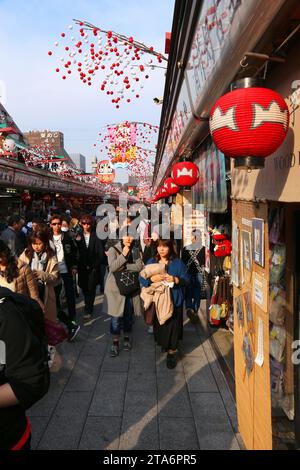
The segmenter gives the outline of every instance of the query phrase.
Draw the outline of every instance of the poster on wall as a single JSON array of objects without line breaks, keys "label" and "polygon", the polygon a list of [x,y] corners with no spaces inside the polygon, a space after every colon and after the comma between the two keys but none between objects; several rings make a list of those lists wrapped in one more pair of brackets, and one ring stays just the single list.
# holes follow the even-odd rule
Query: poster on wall
[{"label": "poster on wall", "polygon": [[252,262],[251,241],[251,233],[243,230],[241,233],[242,252],[243,266],[243,267],[249,271],[253,270],[252,269]]},{"label": "poster on wall", "polygon": [[239,230],[238,226],[235,221],[234,223],[233,221],[232,236],[232,270],[231,272],[232,282],[235,287],[239,287],[240,286],[239,275]]},{"label": "poster on wall", "polygon": [[252,221],[252,229],[253,251],[253,261],[259,265],[263,267],[264,267],[264,220],[262,219],[254,218]]}]

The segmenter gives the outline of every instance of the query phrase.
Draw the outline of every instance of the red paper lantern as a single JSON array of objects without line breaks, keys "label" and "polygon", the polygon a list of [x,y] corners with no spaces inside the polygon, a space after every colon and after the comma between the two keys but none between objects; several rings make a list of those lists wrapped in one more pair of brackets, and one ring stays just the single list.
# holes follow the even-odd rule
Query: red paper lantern
[{"label": "red paper lantern", "polygon": [[31,202],[32,198],[32,197],[29,192],[23,192],[21,195],[21,199],[23,203],[27,203]]},{"label": "red paper lantern", "polygon": [[182,161],[184,162],[179,162],[174,165],[172,169],[171,176],[175,184],[181,187],[190,187],[194,185],[198,181],[199,175],[199,170],[197,166],[192,162],[186,161]]},{"label": "red paper lantern", "polygon": [[42,196],[42,200],[46,203],[50,203],[51,201],[51,196],[48,194],[46,194]]},{"label": "red paper lantern", "polygon": [[174,183],[173,179],[170,177],[165,180],[164,187],[168,192],[170,196],[173,195],[177,194],[180,190],[180,186]]},{"label": "red paper lantern", "polygon": [[247,88],[238,88],[224,95],[216,102],[211,111],[210,116],[210,131],[215,144],[219,150],[229,157],[236,158],[235,166],[253,168],[260,168],[264,166],[264,158],[270,155],[276,151],[285,139],[289,125],[289,110],[283,98],[276,92],[267,88],[251,86]]}]

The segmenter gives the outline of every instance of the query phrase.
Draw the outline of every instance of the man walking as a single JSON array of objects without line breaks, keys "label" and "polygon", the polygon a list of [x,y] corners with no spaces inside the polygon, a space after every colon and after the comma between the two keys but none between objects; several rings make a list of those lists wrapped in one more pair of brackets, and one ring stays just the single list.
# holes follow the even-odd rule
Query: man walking
[{"label": "man walking", "polygon": [[75,242],[67,232],[62,232],[62,219],[60,215],[53,215],[50,221],[50,226],[52,230],[52,246],[55,251],[57,256],[60,274],[63,282],[66,296],[68,311],[68,317],[63,314],[60,301],[61,285],[55,287],[56,298],[58,314],[67,326],[69,331],[69,341],[73,341],[80,330],[80,326],[76,322],[76,306],[75,293],[73,281],[73,275],[77,272],[78,258],[78,251]]}]

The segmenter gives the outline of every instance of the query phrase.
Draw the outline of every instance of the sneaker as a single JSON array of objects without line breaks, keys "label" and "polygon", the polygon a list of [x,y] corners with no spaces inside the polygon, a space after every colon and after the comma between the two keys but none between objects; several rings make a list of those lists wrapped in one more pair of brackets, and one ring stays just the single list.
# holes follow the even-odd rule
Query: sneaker
[{"label": "sneaker", "polygon": [[110,357],[117,357],[119,354],[119,343],[114,343],[111,345],[110,352]]},{"label": "sneaker", "polygon": [[172,369],[174,369],[176,367],[177,363],[177,359],[176,354],[168,354],[167,356],[167,360],[166,362],[167,368]]},{"label": "sneaker", "polygon": [[130,351],[132,347],[130,342],[129,338],[125,337],[124,339],[123,346],[123,350],[128,351]]},{"label": "sneaker", "polygon": [[74,325],[69,332],[69,342],[73,341],[77,335],[80,329],[80,326],[78,325]]},{"label": "sneaker", "polygon": [[83,317],[84,321],[88,321],[92,320],[93,316],[92,315],[88,313],[84,313]]},{"label": "sneaker", "polygon": [[54,357],[56,353],[56,348],[53,346],[48,345],[48,364],[49,370],[52,366],[54,361]]},{"label": "sneaker", "polygon": [[193,309],[189,308],[186,311],[186,313],[192,324],[198,323],[199,319],[198,315]]},{"label": "sneaker", "polygon": [[149,334],[153,334],[153,326],[149,326],[147,330],[148,335]]}]

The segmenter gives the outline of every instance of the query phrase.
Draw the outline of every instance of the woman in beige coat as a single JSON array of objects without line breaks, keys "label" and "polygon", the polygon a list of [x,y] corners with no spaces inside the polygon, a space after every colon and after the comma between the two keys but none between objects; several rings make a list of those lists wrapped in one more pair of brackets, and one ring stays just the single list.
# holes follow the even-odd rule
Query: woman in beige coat
[{"label": "woman in beige coat", "polygon": [[44,229],[34,232],[30,235],[28,240],[29,244],[27,249],[22,253],[19,259],[30,266],[38,286],[40,300],[44,303],[44,313],[46,318],[54,322],[58,322],[57,317],[56,298],[54,288],[57,285],[61,282],[60,277],[57,259],[52,249],[50,248],[48,231]]},{"label": "woman in beige coat", "polygon": [[119,351],[120,347],[119,342],[122,327],[124,335],[123,350],[131,350],[130,335],[132,330],[133,320],[133,314],[137,316],[141,315],[141,311],[140,290],[133,295],[129,296],[121,295],[114,276],[114,273],[125,268],[129,271],[141,272],[143,264],[139,251],[134,248],[134,240],[132,236],[128,235],[124,235],[119,243],[112,247],[108,251],[108,265],[109,269],[105,285],[104,294],[104,299],[102,311],[110,315],[111,317],[110,331],[113,341],[110,352],[111,357],[115,357],[119,355]]}]

